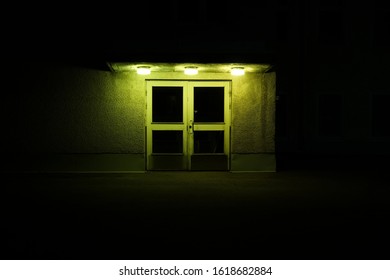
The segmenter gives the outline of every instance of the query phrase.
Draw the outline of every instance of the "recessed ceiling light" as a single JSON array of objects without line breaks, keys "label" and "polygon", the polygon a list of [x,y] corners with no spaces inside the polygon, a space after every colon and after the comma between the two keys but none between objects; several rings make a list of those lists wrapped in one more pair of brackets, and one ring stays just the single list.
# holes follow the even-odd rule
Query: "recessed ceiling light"
[{"label": "recessed ceiling light", "polygon": [[184,72],[187,75],[194,75],[198,74],[198,68],[196,67],[190,66],[192,67],[185,67]]},{"label": "recessed ceiling light", "polygon": [[241,76],[245,74],[245,70],[244,67],[232,67],[231,70],[231,74],[235,76]]},{"label": "recessed ceiling light", "polygon": [[141,66],[137,67],[137,73],[141,75],[147,75],[151,73],[151,70],[149,66]]}]

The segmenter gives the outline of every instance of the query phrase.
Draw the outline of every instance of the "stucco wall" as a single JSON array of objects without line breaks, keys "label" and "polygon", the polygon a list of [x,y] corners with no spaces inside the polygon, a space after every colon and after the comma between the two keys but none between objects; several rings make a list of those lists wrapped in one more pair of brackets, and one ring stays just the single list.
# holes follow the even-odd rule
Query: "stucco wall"
[{"label": "stucco wall", "polygon": [[244,76],[233,80],[233,85],[232,128],[232,153],[261,153],[274,152],[274,131],[275,121],[274,117],[275,109],[275,83],[273,74],[253,73],[248,73]]},{"label": "stucco wall", "polygon": [[143,122],[145,99],[139,88],[143,87],[143,80],[137,79],[134,73],[114,73],[83,68],[71,67],[61,67],[50,64],[45,64],[34,67],[34,76],[27,72],[16,73],[23,82],[17,85],[18,95],[10,105],[18,115],[13,118],[17,120],[17,125],[10,127],[13,131],[12,135],[17,137],[12,143],[14,149],[22,152],[41,153],[144,153],[144,126]]}]

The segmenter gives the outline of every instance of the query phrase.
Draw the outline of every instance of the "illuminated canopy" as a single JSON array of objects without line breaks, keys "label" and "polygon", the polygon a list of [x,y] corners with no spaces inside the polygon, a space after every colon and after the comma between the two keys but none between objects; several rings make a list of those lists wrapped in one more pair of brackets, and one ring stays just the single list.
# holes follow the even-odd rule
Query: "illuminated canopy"
[{"label": "illuminated canopy", "polygon": [[139,67],[147,65],[148,67],[148,71],[155,72],[178,72],[183,73],[187,69],[191,69],[192,72],[196,70],[200,73],[229,73],[236,74],[236,70],[242,75],[244,70],[244,73],[261,73],[269,71],[273,66],[269,64],[231,63],[170,63],[158,62],[154,63],[136,62],[108,62],[107,64],[112,72],[134,72],[138,71]]}]

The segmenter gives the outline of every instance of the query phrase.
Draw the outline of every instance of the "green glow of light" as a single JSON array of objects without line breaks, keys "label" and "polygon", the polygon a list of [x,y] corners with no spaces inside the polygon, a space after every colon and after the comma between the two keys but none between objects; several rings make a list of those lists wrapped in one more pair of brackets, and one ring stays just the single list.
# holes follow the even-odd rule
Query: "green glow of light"
[{"label": "green glow of light", "polygon": [[231,74],[235,76],[241,76],[245,74],[245,70],[244,67],[235,67],[231,68]]},{"label": "green glow of light", "polygon": [[151,71],[150,67],[144,66],[139,66],[141,67],[137,67],[137,73],[141,75],[148,75],[152,72]]},{"label": "green glow of light", "polygon": [[185,67],[184,72],[187,75],[194,75],[198,74],[198,70],[197,67]]}]

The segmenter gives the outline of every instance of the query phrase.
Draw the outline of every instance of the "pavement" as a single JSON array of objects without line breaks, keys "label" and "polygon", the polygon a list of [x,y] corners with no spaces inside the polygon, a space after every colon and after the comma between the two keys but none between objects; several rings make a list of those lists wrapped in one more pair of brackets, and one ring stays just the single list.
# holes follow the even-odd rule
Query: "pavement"
[{"label": "pavement", "polygon": [[74,259],[132,260],[137,259],[298,259],[390,259],[390,236],[388,228],[390,213],[388,171],[375,169],[368,170],[308,168],[299,167],[268,173],[190,172],[157,172],[116,174],[2,174],[1,219],[2,247],[0,251],[0,259]]}]

